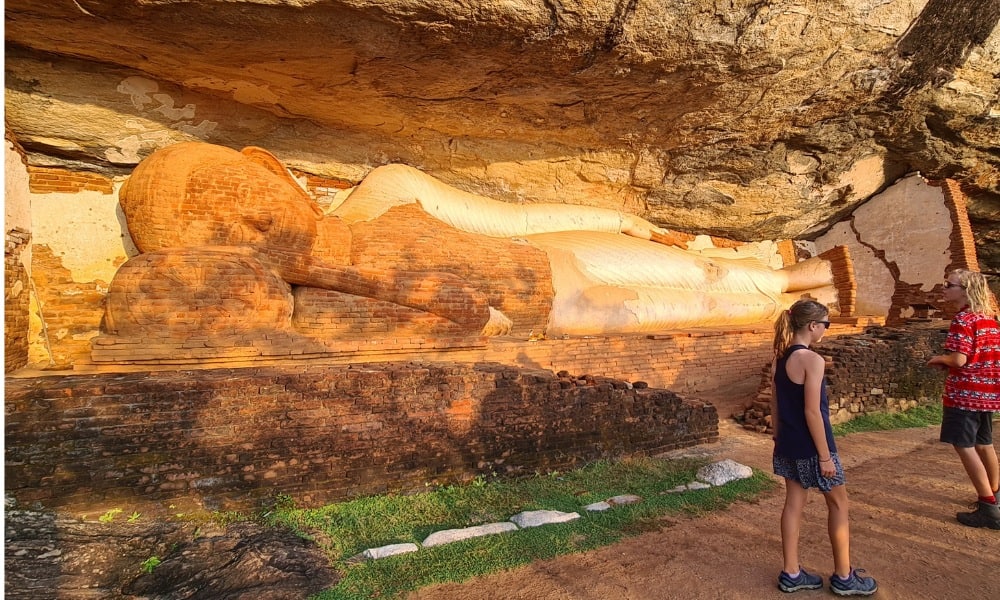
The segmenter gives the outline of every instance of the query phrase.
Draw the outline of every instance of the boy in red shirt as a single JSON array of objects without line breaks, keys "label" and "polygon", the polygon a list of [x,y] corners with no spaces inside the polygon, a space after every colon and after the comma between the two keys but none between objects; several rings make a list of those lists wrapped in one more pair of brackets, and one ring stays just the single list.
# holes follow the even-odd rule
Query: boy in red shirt
[{"label": "boy in red shirt", "polygon": [[943,415],[940,440],[953,445],[978,495],[975,511],[956,514],[958,521],[964,525],[1000,530],[1000,508],[997,497],[1000,480],[1000,463],[992,439],[992,413],[1000,410],[1000,326],[997,319],[997,304],[982,274],[963,270],[955,270],[948,274],[943,295],[944,300],[962,307],[952,321],[945,344],[948,354],[933,356],[928,362],[929,366],[948,369],[943,398]]}]

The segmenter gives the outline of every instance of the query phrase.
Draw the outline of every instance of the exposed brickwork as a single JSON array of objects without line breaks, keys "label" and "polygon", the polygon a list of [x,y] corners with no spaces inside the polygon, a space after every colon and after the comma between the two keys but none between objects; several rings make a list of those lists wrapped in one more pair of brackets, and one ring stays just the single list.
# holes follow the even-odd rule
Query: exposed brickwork
[{"label": "exposed brickwork", "polygon": [[351,263],[360,267],[433,271],[443,271],[459,277],[484,294],[491,305],[513,320],[515,333],[526,335],[531,330],[544,331],[554,295],[549,260],[545,253],[523,242],[471,234],[446,226],[423,211],[417,204],[393,207],[384,215],[370,222],[352,224]]},{"label": "exposed brickwork", "polygon": [[856,308],[856,296],[857,284],[852,260],[847,246],[838,245],[820,254],[819,257],[830,262],[834,278],[834,284],[838,293],[839,316],[844,317],[854,316]]},{"label": "exposed brickwork", "polygon": [[783,240],[778,243],[778,253],[781,257],[783,266],[789,266],[799,261],[797,249],[793,240]]},{"label": "exposed brickwork", "polygon": [[[931,355],[941,351],[948,327],[948,322],[939,320],[912,325],[906,329],[878,327],[871,327],[862,335],[831,337],[812,347],[827,359],[826,373],[831,420],[835,423],[844,422],[863,414],[901,411],[915,406],[938,403],[943,390],[944,374],[927,368],[925,364]],[[771,385],[769,365],[761,369],[760,394],[743,416],[744,427],[771,432],[770,413]]]},{"label": "exposed brickwork", "polygon": [[368,338],[372,336],[394,339],[418,336],[453,337],[467,333],[467,328],[437,315],[391,303],[349,294],[307,287],[297,287],[294,294],[296,308],[292,321],[294,328],[302,333],[320,338],[345,340],[359,337]]},{"label": "exposed brickwork", "polygon": [[303,172],[292,168],[291,171],[296,178],[300,180],[304,179],[307,190],[312,198],[319,204],[325,207],[330,205],[338,192],[353,187],[357,183],[338,178],[329,178]]},{"label": "exposed brickwork", "polygon": [[566,468],[599,458],[655,453],[717,439],[718,418],[713,406],[658,389],[628,389],[622,381],[600,378],[578,379],[496,365],[387,363],[338,367],[300,367],[6,379],[6,491],[24,505],[37,501],[47,506],[100,506],[112,503],[167,502],[195,499],[208,510],[253,507],[278,493],[292,495],[302,506],[313,506],[360,495],[424,489],[426,483],[449,483],[493,472],[510,475]]},{"label": "exposed brickwork", "polygon": [[105,194],[114,194],[114,185],[111,179],[100,174],[37,166],[28,166],[29,182],[29,188],[32,193],[40,194],[49,193],[65,193],[70,194],[85,191],[96,191]]},{"label": "exposed brickwork", "polygon": [[[649,336],[641,335],[602,336],[531,341],[510,338],[428,337],[373,336],[367,339],[338,340],[273,334],[266,339],[252,339],[245,337],[200,337],[184,342],[145,342],[99,338],[95,342],[93,353],[95,364],[79,366],[87,369],[115,371],[132,368],[178,369],[197,364],[199,368],[251,366],[262,360],[306,365],[321,361],[325,364],[403,360],[473,363],[492,362],[523,368],[535,368],[612,377],[696,395],[703,390],[720,389],[758,377],[761,366],[770,361],[772,330],[768,324],[755,329],[680,331]],[[836,318],[830,334],[853,334],[880,320]]]},{"label": "exposed brickwork", "polygon": [[40,317],[48,334],[47,341],[51,356],[50,366],[60,368],[72,368],[73,364],[86,358],[90,352],[91,339],[98,334],[108,284],[102,281],[78,282],[74,280],[70,271],[63,266],[61,258],[54,255],[47,245],[34,244],[32,248],[32,277],[39,307]]},{"label": "exposed brickwork", "polygon": [[939,182],[932,182],[931,185],[939,185],[943,191],[949,211],[955,226],[952,236],[952,243],[949,249],[953,262],[949,269],[959,268],[978,271],[979,266],[975,248],[975,242],[968,215],[967,199],[959,184],[953,180],[947,179]]},{"label": "exposed brickwork", "polygon": [[[719,248],[737,248],[747,244],[745,242],[714,236],[709,236],[714,247]],[[697,234],[669,230],[669,235],[674,239],[685,244],[694,240],[697,236]]]},{"label": "exposed brickwork", "polygon": [[20,228],[13,228],[6,232],[5,246],[4,295],[5,374],[25,366],[28,361],[29,333],[30,322],[29,315],[30,293],[30,284],[28,271],[22,261],[22,253],[31,240],[30,233]]},{"label": "exposed brickwork", "polygon": [[107,296],[104,330],[111,334],[127,337],[148,336],[152,345],[171,339],[207,338],[264,330],[287,331],[291,322],[292,300],[290,287],[246,252],[241,254],[230,248],[206,249],[181,249],[166,253],[146,253],[133,258],[119,269]]}]

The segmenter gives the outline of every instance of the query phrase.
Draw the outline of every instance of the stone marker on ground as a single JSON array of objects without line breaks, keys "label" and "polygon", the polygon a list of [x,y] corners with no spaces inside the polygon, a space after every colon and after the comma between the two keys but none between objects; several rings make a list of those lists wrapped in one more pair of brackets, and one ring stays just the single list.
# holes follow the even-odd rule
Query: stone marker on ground
[{"label": "stone marker on ground", "polygon": [[430,547],[471,538],[495,534],[504,533],[510,531],[517,531],[517,526],[513,523],[506,522],[502,523],[493,523],[477,526],[459,529],[452,529],[439,531],[431,534],[424,540],[422,545],[425,547]]},{"label": "stone marker on ground", "polygon": [[534,511],[525,511],[510,517],[510,521],[522,528],[541,526],[547,524],[565,522],[580,518],[579,514],[574,512],[570,513],[552,510],[536,510]]}]

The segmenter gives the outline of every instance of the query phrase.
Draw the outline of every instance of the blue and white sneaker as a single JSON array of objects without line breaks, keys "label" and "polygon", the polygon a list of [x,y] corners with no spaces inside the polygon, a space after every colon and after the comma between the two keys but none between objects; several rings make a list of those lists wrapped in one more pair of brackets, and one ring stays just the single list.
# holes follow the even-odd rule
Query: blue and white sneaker
[{"label": "blue and white sneaker", "polygon": [[820,576],[809,573],[800,567],[800,572],[794,579],[782,570],[778,579],[778,588],[784,592],[793,592],[801,590],[805,590],[818,589],[823,587],[823,581]]},{"label": "blue and white sneaker", "polygon": [[866,596],[874,594],[878,589],[877,584],[874,578],[859,575],[865,571],[862,569],[852,569],[848,579],[841,579],[838,575],[834,574],[830,577],[830,589],[834,594],[842,596],[851,596],[855,595]]}]

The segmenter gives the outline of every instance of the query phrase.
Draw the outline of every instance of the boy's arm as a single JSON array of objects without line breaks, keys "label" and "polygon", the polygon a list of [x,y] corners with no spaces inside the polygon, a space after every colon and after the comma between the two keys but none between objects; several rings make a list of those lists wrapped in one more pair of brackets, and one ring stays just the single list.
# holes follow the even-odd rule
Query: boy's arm
[{"label": "boy's arm", "polygon": [[933,356],[928,360],[927,365],[931,367],[946,369],[947,368],[962,368],[967,362],[967,356],[963,353],[954,351],[947,354]]}]

